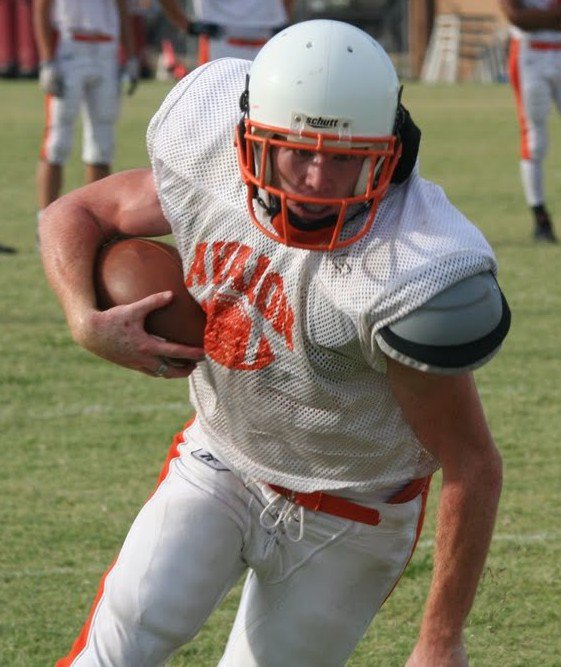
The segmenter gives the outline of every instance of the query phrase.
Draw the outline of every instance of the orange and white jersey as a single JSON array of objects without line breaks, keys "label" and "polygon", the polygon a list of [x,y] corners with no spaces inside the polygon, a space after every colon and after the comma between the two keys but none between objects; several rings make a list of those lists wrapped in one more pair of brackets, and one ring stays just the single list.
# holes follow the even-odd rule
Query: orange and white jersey
[{"label": "orange and white jersey", "polygon": [[238,34],[243,35],[245,29],[263,28],[268,30],[279,27],[287,23],[287,16],[282,0],[193,0],[193,11],[198,21],[214,23],[219,25],[229,32],[234,31]]},{"label": "orange and white jersey", "polygon": [[104,35],[118,40],[120,32],[120,22],[118,10],[115,0],[54,0],[52,12],[52,21],[53,25],[63,37],[76,33]]},{"label": "orange and white jersey", "polygon": [[439,464],[420,444],[393,399],[385,372],[385,357],[376,343],[376,332],[419,307],[436,294],[465,277],[496,268],[493,253],[480,232],[452,206],[439,187],[420,178],[416,170],[404,184],[392,187],[380,206],[371,232],[350,247],[328,253],[286,247],[266,237],[250,220],[234,147],[234,131],[239,118],[239,101],[250,62],[224,58],[196,69],[172,90],[150,123],[147,139],[158,195],[182,256],[187,287],[207,311],[206,358],[190,378],[190,399],[197,412],[200,438],[229,467],[253,478],[300,491],[348,489],[359,491],[375,491],[431,474]]},{"label": "orange and white jersey", "polygon": [[[524,31],[514,25],[510,25],[510,33],[513,38],[525,42],[531,41],[544,43],[544,44],[557,42],[561,44],[561,31],[549,30]],[[527,9],[540,9],[545,10],[551,7],[559,4],[559,0],[520,0],[521,7]]]}]

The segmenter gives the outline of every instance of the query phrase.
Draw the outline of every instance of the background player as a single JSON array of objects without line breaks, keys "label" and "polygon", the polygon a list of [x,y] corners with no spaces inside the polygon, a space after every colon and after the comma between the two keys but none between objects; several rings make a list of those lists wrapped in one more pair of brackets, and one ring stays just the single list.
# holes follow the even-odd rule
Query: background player
[{"label": "background player", "polygon": [[[61,301],[74,339],[93,353],[126,367],[169,378],[190,377],[190,398],[198,416],[177,435],[157,489],[135,520],[116,562],[103,581],[89,621],[62,665],[158,665],[191,639],[242,574],[250,568],[221,667],[342,667],[406,567],[420,532],[430,475],[442,468],[433,576],[417,643],[408,661],[408,667],[461,666],[468,664],[461,631],[473,601],[492,534],[501,486],[501,461],[487,425],[471,372],[494,356],[509,328],[509,311],[495,280],[496,261],[482,234],[451,205],[440,188],[420,178],[416,164],[420,133],[400,102],[400,86],[390,60],[374,39],[352,26],[329,20],[297,23],[271,39],[253,62],[222,58],[194,71],[173,89],[150,124],[147,141],[153,168],[122,173],[68,194],[49,207],[42,219],[42,251],[47,276]],[[159,293],[129,306],[98,312],[91,278],[97,247],[117,235],[163,235],[172,231],[182,256],[187,286],[206,311],[205,352],[148,336],[142,327],[147,313],[169,302],[171,294]],[[197,363],[196,369],[167,364],[170,357]]]},{"label": "background player", "polygon": [[548,148],[548,133],[547,124],[552,101],[561,113],[561,4],[551,0],[501,0],[501,6],[511,25],[511,38],[509,60],[509,79],[514,91],[521,136],[520,151],[520,167],[524,197],[533,214],[534,224],[533,236],[536,241],[558,242],[545,204],[544,161]]},{"label": "background player", "polygon": [[220,26],[220,34],[214,37],[203,34],[199,35],[198,65],[222,57],[233,57],[251,60],[255,58],[259,50],[272,35],[291,21],[293,16],[294,0],[193,0],[193,11],[198,22],[216,25]]},{"label": "background player", "polygon": [[127,93],[133,93],[139,77],[139,63],[135,56],[130,23],[124,0],[36,0],[34,6],[34,21],[36,38],[41,61],[39,82],[46,95],[46,121],[37,174],[38,202],[40,212],[60,195],[63,183],[63,167],[72,149],[74,125],[81,110],[83,122],[83,139],[82,158],[85,165],[85,182],[91,183],[110,174],[114,151],[114,134],[120,106],[120,90],[119,43],[122,39],[125,56],[124,73],[127,79]]}]

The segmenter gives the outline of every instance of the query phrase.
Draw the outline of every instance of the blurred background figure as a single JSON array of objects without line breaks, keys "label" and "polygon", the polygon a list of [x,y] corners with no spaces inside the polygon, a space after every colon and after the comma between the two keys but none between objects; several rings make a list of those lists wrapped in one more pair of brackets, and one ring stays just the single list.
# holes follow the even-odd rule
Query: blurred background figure
[{"label": "blurred background figure", "polygon": [[552,103],[561,111],[561,3],[538,0],[501,0],[501,6],[511,26],[511,36],[509,59],[509,79],[514,92],[520,129],[520,170],[525,199],[533,215],[533,237],[537,242],[557,243],[550,216],[545,204],[544,163],[549,144],[547,123]]},{"label": "blurred background figure", "polygon": [[294,8],[295,0],[192,0],[194,16],[197,22],[217,25],[221,32],[215,37],[203,33],[199,36],[198,65],[218,58],[231,57],[253,60],[257,53],[270,37],[291,22]]},{"label": "blurred background figure", "polygon": [[[130,22],[134,45],[134,53],[139,62],[140,72],[140,77],[145,79],[151,77],[151,70],[148,55],[148,22],[151,15],[157,11],[157,3],[153,0],[127,0],[127,8],[130,18]],[[127,55],[124,47],[121,43],[120,54],[120,61],[122,65],[126,62]]]},{"label": "blurred background figure", "polygon": [[187,33],[190,25],[190,21],[180,0],[133,0],[127,0],[127,8],[131,17],[131,22],[136,52],[140,65],[141,78],[150,78],[153,74],[149,52],[151,43],[161,41],[163,50],[163,39],[154,38],[153,26],[161,22],[160,18],[164,18],[169,24],[168,29],[164,32],[169,33],[169,26],[176,33]]},{"label": "blurred background figure", "polygon": [[157,78],[170,78],[176,80],[183,78],[189,70],[181,56],[185,54],[186,46],[184,37],[192,28],[192,21],[186,12],[182,3],[178,0],[159,0],[161,16],[167,20],[167,24],[160,32],[160,46],[159,67],[160,71],[155,73]]},{"label": "blurred background figure", "polygon": [[33,33],[32,0],[0,0],[0,76],[4,78],[33,78],[37,76],[38,66],[38,53]]},{"label": "blurred background figure", "polygon": [[[189,67],[186,63],[191,45],[188,39],[178,40],[178,35],[193,37],[197,40],[194,62],[191,61],[190,66],[197,66],[218,58],[233,57],[252,60],[269,38],[292,21],[296,0],[191,0],[185,3],[178,0],[159,0],[160,19],[164,19],[165,27],[161,22],[157,27],[159,38],[149,34],[149,42],[160,42],[160,51],[156,73],[156,78],[169,78],[178,80],[188,73]],[[129,0],[138,4],[143,0]]]},{"label": "blurred background figure", "polygon": [[[132,95],[139,79],[139,65],[135,52],[130,18],[124,0],[35,0],[34,7],[35,36],[40,57],[39,83],[45,94],[46,119],[37,174],[37,184],[39,213],[60,195],[63,182],[63,167],[72,149],[74,125],[78,116],[82,111],[83,128],[82,159],[85,165],[85,180],[87,184],[110,174],[114,151],[114,134],[120,106],[120,90]],[[119,63],[119,44],[121,40],[125,54],[123,67]]]}]

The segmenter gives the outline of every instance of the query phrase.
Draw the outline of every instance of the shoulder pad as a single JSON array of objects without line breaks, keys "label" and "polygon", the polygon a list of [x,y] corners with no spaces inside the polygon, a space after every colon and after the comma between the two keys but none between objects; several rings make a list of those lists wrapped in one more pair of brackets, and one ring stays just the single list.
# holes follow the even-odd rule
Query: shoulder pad
[{"label": "shoulder pad", "polygon": [[402,363],[426,371],[448,374],[454,374],[472,370],[486,363],[498,350],[510,327],[510,309],[492,273],[486,272],[463,279],[435,296],[417,309],[400,320],[385,327],[376,333],[376,341],[384,353]]}]

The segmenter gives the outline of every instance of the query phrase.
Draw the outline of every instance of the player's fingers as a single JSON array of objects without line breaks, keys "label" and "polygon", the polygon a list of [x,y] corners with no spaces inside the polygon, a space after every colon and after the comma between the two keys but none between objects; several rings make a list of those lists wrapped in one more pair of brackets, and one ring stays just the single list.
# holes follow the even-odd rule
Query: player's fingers
[{"label": "player's fingers", "polygon": [[179,365],[193,361],[196,362],[204,360],[205,356],[205,352],[203,348],[199,347],[186,345],[163,340],[163,339],[156,337],[161,343],[158,347],[158,354],[159,354],[169,360],[172,365]]},{"label": "player's fingers", "polygon": [[193,362],[186,362],[182,365],[178,365],[170,364],[170,365],[163,376],[168,379],[176,379],[185,378],[189,376],[193,371],[196,367],[197,364]]},{"label": "player's fingers", "polygon": [[178,379],[188,377],[196,367],[196,363],[189,361],[182,361],[178,364],[178,360],[158,359],[155,361],[159,365],[152,369],[143,366],[137,370],[153,377],[168,379]]},{"label": "player's fingers", "polygon": [[132,304],[131,307],[137,314],[145,316],[154,310],[161,308],[169,304],[173,299],[173,292],[170,290],[150,295]]}]

